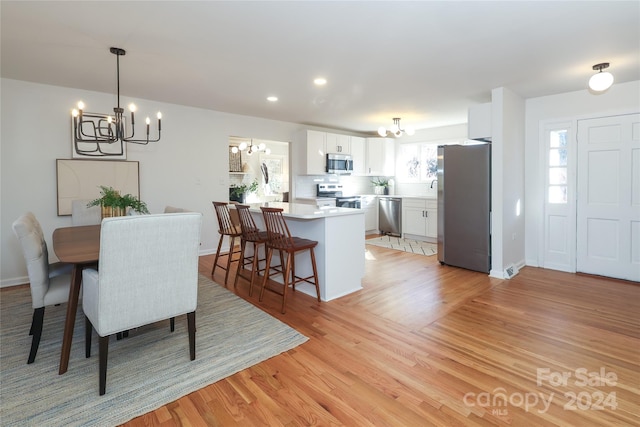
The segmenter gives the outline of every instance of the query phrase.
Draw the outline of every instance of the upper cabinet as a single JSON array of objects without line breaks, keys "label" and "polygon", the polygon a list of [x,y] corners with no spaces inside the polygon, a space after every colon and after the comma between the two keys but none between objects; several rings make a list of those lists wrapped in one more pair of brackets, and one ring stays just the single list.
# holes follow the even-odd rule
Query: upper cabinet
[{"label": "upper cabinet", "polygon": [[395,171],[395,159],[394,140],[390,138],[366,138],[366,155],[365,174],[373,176],[393,176]]},{"label": "upper cabinet", "polygon": [[491,142],[492,138],[492,103],[485,103],[471,106],[468,111],[468,138],[474,140],[478,140],[487,142]]},{"label": "upper cabinet", "polygon": [[330,133],[312,130],[305,130],[300,132],[299,137],[299,155],[297,156],[299,163],[297,173],[304,175],[322,175],[326,174],[326,153],[335,153],[351,155],[354,167],[352,175],[367,175],[365,166],[366,160],[365,150],[366,144],[365,138],[353,136]]},{"label": "upper cabinet", "polygon": [[351,154],[353,161],[353,175],[366,175],[366,147],[366,142],[365,138],[353,136],[350,136],[350,142]]},{"label": "upper cabinet", "polygon": [[326,137],[325,141],[326,145],[326,152],[330,153],[351,154],[350,143],[351,137],[347,135],[336,134],[330,133],[326,133]]},{"label": "upper cabinet", "polygon": [[325,139],[326,133],[312,130],[305,130],[300,132],[298,139],[299,144],[297,144],[298,154],[296,157],[298,159],[296,163],[297,169],[295,173],[305,175],[321,175],[326,173],[325,169],[326,157]]}]

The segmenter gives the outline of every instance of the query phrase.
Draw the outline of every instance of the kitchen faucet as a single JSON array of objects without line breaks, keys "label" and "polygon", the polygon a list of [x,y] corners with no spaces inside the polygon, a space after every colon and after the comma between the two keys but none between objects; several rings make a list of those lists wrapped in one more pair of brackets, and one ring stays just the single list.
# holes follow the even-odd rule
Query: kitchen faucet
[{"label": "kitchen faucet", "polygon": [[432,181],[430,187],[432,190],[433,188],[434,183],[438,181],[439,180],[435,179],[433,180]]}]

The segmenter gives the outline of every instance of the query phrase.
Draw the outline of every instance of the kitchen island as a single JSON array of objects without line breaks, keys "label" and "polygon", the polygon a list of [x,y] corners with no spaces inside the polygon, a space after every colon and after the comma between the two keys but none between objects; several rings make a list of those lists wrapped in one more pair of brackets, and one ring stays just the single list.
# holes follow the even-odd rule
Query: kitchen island
[{"label": "kitchen island", "polygon": [[[329,301],[362,289],[361,281],[365,270],[365,253],[364,211],[359,209],[328,207],[319,208],[313,205],[278,202],[270,202],[259,204],[250,204],[250,210],[259,229],[266,230],[260,206],[282,208],[287,225],[292,235],[318,241],[315,252],[321,300]],[[307,276],[312,274],[311,260],[307,253],[296,255],[296,275]],[[296,290],[316,297],[315,287],[306,283],[296,284]],[[273,261],[278,262],[276,253]]]}]

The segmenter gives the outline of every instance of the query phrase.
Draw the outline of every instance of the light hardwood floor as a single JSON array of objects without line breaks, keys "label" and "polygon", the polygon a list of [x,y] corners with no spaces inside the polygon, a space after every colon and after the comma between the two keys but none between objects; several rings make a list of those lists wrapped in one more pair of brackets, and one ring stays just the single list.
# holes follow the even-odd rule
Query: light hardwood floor
[{"label": "light hardwood floor", "polygon": [[[280,297],[269,292],[259,304],[256,291],[250,299],[246,280],[239,283],[237,294],[311,338],[299,347],[254,366],[128,422],[125,426],[303,426],[310,425],[381,426],[471,426],[494,425],[527,426],[640,426],[640,286],[636,283],[527,267],[511,280],[491,279],[485,274],[439,265],[435,256],[429,257],[369,246],[362,291],[327,303],[318,303],[313,297],[292,291],[285,316],[280,313]],[[201,257],[200,272],[210,275],[213,256]],[[224,271],[216,270],[215,281],[222,283]]]}]

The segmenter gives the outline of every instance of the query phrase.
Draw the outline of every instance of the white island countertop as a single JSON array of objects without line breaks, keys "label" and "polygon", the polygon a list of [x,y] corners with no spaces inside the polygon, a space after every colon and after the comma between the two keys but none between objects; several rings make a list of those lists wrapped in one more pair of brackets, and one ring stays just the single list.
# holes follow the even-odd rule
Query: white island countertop
[{"label": "white island countertop", "polygon": [[314,219],[341,216],[350,215],[364,215],[364,211],[359,209],[352,208],[332,207],[318,207],[313,205],[282,202],[268,202],[264,203],[259,203],[249,204],[251,210],[258,212],[261,212],[259,207],[264,207],[283,208],[283,216],[292,218],[303,219]]}]

